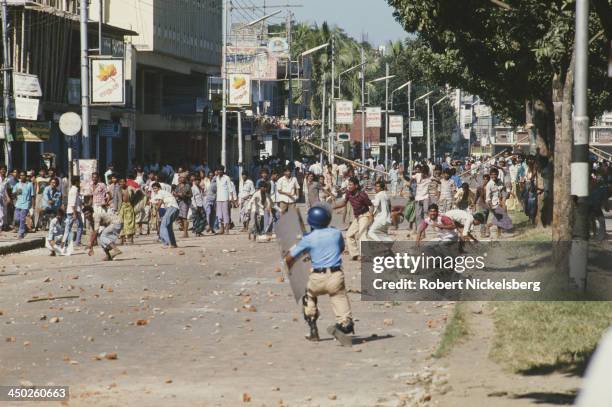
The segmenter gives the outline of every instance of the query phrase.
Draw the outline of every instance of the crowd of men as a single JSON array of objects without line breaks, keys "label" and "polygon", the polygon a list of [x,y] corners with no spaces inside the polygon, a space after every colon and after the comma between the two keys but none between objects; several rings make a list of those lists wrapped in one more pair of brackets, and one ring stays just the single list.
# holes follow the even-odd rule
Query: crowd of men
[{"label": "crowd of men", "polygon": [[[511,231],[513,226],[509,211],[523,211],[534,224],[538,213],[543,217],[550,208],[550,163],[528,156],[507,152],[501,156],[453,160],[448,156],[441,160],[416,162],[410,167],[393,162],[387,170],[381,161],[324,163],[314,160],[287,162],[274,157],[255,161],[237,180],[227,174],[223,165],[211,170],[207,164],[174,167],[156,164],[138,166],[126,177],[119,176],[111,163],[103,174],[94,173],[85,184],[78,176],[69,179],[53,169],[42,168],[37,172],[0,169],[0,231],[12,228],[21,239],[30,231],[47,230],[49,246],[64,250],[70,245],[81,246],[84,226],[89,226],[105,251],[108,260],[120,253],[115,244],[133,244],[135,235],[156,233],[163,247],[176,247],[175,223],[182,237],[188,237],[190,231],[196,235],[229,233],[237,225],[253,239],[268,241],[275,237],[276,223],[285,212],[303,202],[308,209],[321,202],[341,211],[343,223],[347,224],[347,248],[353,260],[359,257],[360,239],[390,240],[389,227],[408,222],[409,237],[420,238],[427,227],[432,225],[439,231],[443,231],[443,219],[451,218],[456,225],[469,224],[468,231],[454,235],[466,236],[472,226],[481,224],[481,236],[490,237],[490,228],[495,227],[498,239],[503,231]],[[602,212],[608,208],[612,177],[609,162],[600,161],[593,164],[591,192],[591,212],[595,237],[605,239],[605,220]],[[232,208],[239,208],[238,219],[232,219]],[[440,239],[449,238],[450,232],[439,232]],[[86,242],[90,252],[96,239]],[[392,206],[391,199],[402,204]]]}]

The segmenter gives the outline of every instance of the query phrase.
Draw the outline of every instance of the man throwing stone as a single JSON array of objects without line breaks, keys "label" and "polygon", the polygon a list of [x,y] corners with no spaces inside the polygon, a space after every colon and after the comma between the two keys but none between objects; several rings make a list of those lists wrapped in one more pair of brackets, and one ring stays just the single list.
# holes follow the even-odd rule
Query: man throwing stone
[{"label": "man throwing stone", "polygon": [[88,247],[88,255],[92,256],[94,252],[93,248],[96,240],[107,256],[103,260],[108,261],[112,260],[122,252],[115,245],[123,226],[121,219],[118,215],[111,212],[99,212],[94,214],[94,209],[90,206],[86,206],[83,210],[84,215],[90,228],[90,239]]}]

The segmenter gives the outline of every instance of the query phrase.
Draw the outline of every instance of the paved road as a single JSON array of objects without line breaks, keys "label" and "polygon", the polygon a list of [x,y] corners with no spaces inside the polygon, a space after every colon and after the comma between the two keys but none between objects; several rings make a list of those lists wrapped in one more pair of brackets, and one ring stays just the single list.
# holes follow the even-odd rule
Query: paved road
[{"label": "paved road", "polygon": [[[406,384],[406,373],[423,371],[434,363],[429,355],[436,346],[451,304],[443,303],[363,303],[356,292],[350,294],[356,320],[357,337],[353,349],[342,348],[327,335],[324,328],[333,321],[327,298],[320,300],[322,341],[316,344],[305,341],[306,326],[288,285],[275,270],[279,254],[276,243],[250,243],[244,233],[180,240],[180,249],[164,250],[150,238],[139,238],[136,245],[124,248],[124,253],[116,262],[101,262],[99,250],[93,259],[80,252],[69,258],[52,258],[42,249],[0,258],[0,327],[0,385],[14,385],[22,383],[69,385],[72,395],[69,406],[236,406],[251,397],[251,405],[280,405],[395,406],[414,386]],[[354,291],[359,291],[358,264],[348,262],[346,268],[348,287]],[[30,298],[76,294],[80,298],[27,303]],[[105,359],[103,354],[117,353],[117,360]]]}]

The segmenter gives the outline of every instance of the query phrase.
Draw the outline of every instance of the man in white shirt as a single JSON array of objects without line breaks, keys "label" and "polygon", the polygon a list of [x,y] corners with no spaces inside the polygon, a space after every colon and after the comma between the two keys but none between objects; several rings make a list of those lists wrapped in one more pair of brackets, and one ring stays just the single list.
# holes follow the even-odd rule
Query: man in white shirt
[{"label": "man in white shirt", "polygon": [[297,199],[299,195],[299,190],[300,188],[296,178],[291,176],[291,171],[287,166],[284,170],[284,175],[277,181],[276,185],[281,213],[282,214],[287,212],[289,208],[295,208]]},{"label": "man in white shirt", "polygon": [[235,199],[235,188],[229,176],[224,173],[225,169],[224,166],[219,166],[216,171],[215,181],[217,189],[216,200],[216,213],[220,228],[219,234],[229,233],[231,220],[230,215],[230,202]]},{"label": "man in white shirt", "polygon": [[150,200],[157,203],[157,211],[163,205],[165,209],[165,212],[160,224],[159,234],[164,248],[171,247],[176,248],[177,246],[176,240],[173,229],[173,225],[178,216],[179,207],[176,198],[169,192],[161,189],[161,185],[156,181],[152,186],[153,193]]},{"label": "man in white shirt", "polygon": [[391,209],[390,200],[386,192],[386,185],[383,180],[376,182],[375,187],[376,195],[372,201],[372,205],[374,209],[374,220],[367,233],[367,237],[374,241],[392,241],[388,233],[388,227],[391,223]]},{"label": "man in white shirt", "polygon": [[431,177],[429,171],[429,167],[425,165],[426,166],[417,166],[415,174],[411,177],[416,180],[416,187],[415,202],[416,210],[415,221],[418,226],[422,220],[424,220],[427,214],[429,205],[429,186],[431,182]]},{"label": "man in white shirt", "polygon": [[271,174],[270,187],[270,198],[272,202],[272,207],[270,212],[266,211],[264,215],[265,233],[272,233],[272,237],[275,237],[276,224],[279,219],[279,213],[280,211],[278,207],[279,199],[279,195],[277,186],[278,178],[278,173],[274,169]]},{"label": "man in white shirt", "polygon": [[477,242],[479,241],[471,234],[472,227],[484,224],[484,215],[481,213],[477,213],[473,215],[464,210],[458,209],[452,209],[443,214],[454,222],[457,232],[459,243],[459,251],[463,253],[463,249],[465,241],[470,240]]},{"label": "man in white shirt", "polygon": [[83,222],[81,217],[82,207],[82,203],[79,190],[80,188],[80,176],[73,176],[71,180],[71,185],[68,195],[67,208],[66,212],[67,216],[66,227],[62,244],[62,248],[67,247],[72,240],[72,228],[75,222],[77,223],[76,240],[76,246],[81,246],[81,238],[83,230]]},{"label": "man in white shirt", "polygon": [[310,172],[318,176],[322,174],[322,166],[318,162],[314,162],[309,168],[309,172]]},{"label": "man in white shirt", "polygon": [[399,174],[398,167],[397,163],[394,162],[389,172],[389,179],[391,186],[391,193],[394,198],[397,194],[398,185],[399,179]]}]

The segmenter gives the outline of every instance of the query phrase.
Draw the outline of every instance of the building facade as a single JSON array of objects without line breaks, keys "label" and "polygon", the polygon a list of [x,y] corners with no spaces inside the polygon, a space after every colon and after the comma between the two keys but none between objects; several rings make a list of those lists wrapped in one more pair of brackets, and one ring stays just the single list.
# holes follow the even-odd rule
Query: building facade
[{"label": "building facade", "polygon": [[135,162],[167,162],[177,165],[206,161],[217,162],[220,150],[220,134],[218,122],[220,107],[210,102],[209,95],[209,84],[211,77],[220,75],[222,48],[222,0],[105,0],[101,16],[106,23],[138,32],[135,36],[129,38],[127,47],[131,49],[130,59],[126,61],[134,76],[135,85],[132,89],[135,108],[133,149]]},{"label": "building facade", "polygon": [[[8,121],[13,141],[7,144],[2,142],[3,150],[9,150],[13,168],[37,168],[43,164],[42,156],[46,157],[45,162],[67,171],[68,149],[72,149],[72,158],[79,158],[84,144],[89,143],[91,155],[103,159],[113,148],[107,148],[106,139],[97,135],[106,122],[115,122],[117,137],[125,141],[127,147],[131,113],[131,100],[127,100],[124,106],[112,107],[108,106],[92,107],[89,128],[91,137],[84,139],[78,135],[74,137],[66,137],[61,132],[58,125],[60,114],[71,111],[80,113],[81,102],[79,0],[10,0],[8,4],[9,29],[8,38],[10,59],[7,64],[12,70],[11,80],[8,84],[13,108]],[[90,57],[101,54],[122,58],[126,53],[124,38],[136,32],[107,24],[99,25],[92,22],[88,26]],[[118,154],[129,151],[116,145]],[[0,156],[0,161],[8,161],[4,151]],[[126,75],[126,85],[131,87],[130,76]],[[31,91],[39,85],[39,91]],[[5,136],[0,131],[0,139]]]}]

